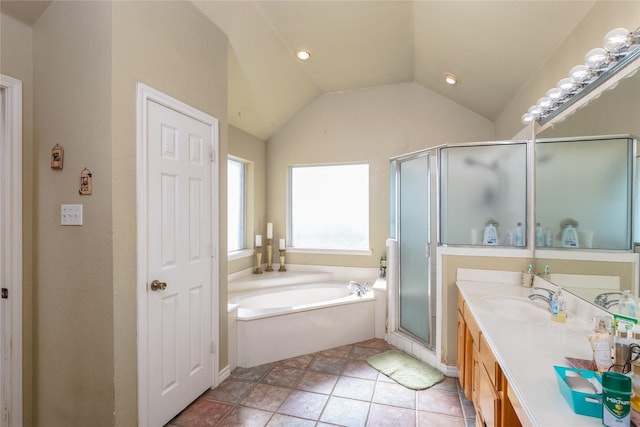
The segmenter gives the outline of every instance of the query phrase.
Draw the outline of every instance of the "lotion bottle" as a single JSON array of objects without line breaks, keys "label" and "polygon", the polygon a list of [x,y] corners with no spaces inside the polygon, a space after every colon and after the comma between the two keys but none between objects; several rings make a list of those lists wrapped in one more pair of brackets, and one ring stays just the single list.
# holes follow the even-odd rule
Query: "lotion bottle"
[{"label": "lotion bottle", "polygon": [[492,223],[488,223],[486,227],[485,226],[483,244],[486,245],[498,245],[498,235],[496,226]]},{"label": "lotion bottle", "polygon": [[611,319],[605,316],[594,316],[595,328],[588,336],[593,352],[593,356],[597,371],[604,372],[610,368],[612,364],[612,345],[613,343],[611,331]]}]

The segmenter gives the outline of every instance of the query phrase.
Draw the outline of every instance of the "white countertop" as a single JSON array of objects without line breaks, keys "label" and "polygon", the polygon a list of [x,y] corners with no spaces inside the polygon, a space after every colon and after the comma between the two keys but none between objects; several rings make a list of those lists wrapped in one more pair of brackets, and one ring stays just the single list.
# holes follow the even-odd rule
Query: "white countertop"
[{"label": "white countertop", "polygon": [[536,323],[524,320],[508,319],[492,310],[487,300],[489,296],[526,297],[532,293],[531,289],[512,284],[478,282],[462,280],[457,282],[458,287],[502,369],[513,391],[519,400],[532,425],[553,427],[562,426],[602,426],[602,419],[575,414],[559,390],[553,366],[570,366],[564,357],[570,357],[592,360],[592,351],[587,337],[591,327],[591,318],[580,317],[567,324],[555,322],[550,320]]}]

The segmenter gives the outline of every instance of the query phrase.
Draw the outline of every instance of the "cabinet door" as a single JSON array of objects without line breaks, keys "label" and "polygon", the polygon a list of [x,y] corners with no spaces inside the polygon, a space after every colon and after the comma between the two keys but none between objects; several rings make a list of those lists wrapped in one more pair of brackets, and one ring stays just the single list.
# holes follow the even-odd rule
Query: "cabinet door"
[{"label": "cabinet door", "polygon": [[470,400],[473,400],[473,385],[476,381],[474,377],[474,373],[476,370],[474,366],[478,358],[477,355],[477,349],[474,343],[473,338],[465,323],[465,334],[464,357],[464,368],[465,372],[464,375],[465,379],[464,390],[465,397]]},{"label": "cabinet door", "polygon": [[457,310],[457,338],[456,361],[456,365],[458,369],[460,386],[464,390],[467,379],[465,373],[465,323],[461,312]]},{"label": "cabinet door", "polygon": [[501,408],[500,396],[495,389],[487,372],[482,363],[477,363],[476,367],[479,371],[479,382],[477,389],[478,398],[477,399],[479,411],[486,427],[497,427],[501,426],[500,422]]}]

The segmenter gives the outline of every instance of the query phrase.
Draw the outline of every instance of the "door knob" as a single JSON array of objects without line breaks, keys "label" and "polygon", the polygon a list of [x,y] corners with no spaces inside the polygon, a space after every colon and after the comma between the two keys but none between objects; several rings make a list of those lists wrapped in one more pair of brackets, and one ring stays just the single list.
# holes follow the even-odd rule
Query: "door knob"
[{"label": "door knob", "polygon": [[161,282],[157,280],[153,280],[150,286],[151,290],[154,291],[161,291],[165,290],[167,285],[165,282]]}]

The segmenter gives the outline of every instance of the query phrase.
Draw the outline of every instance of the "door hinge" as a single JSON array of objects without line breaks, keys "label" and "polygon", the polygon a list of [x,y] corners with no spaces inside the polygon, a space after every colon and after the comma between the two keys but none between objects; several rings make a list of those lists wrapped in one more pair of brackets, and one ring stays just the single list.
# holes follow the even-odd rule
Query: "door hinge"
[{"label": "door hinge", "polygon": [[210,159],[212,162],[216,160],[215,156],[215,152],[212,147],[210,150]]},{"label": "door hinge", "polygon": [[215,341],[212,341],[211,344],[211,353],[214,354],[216,353],[216,350]]},{"label": "door hinge", "polygon": [[4,299],[8,299],[8,295],[9,293],[8,288],[2,288],[1,291],[1,298]]}]

